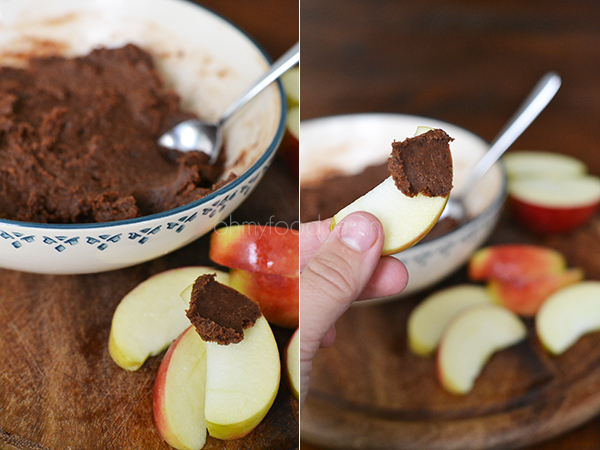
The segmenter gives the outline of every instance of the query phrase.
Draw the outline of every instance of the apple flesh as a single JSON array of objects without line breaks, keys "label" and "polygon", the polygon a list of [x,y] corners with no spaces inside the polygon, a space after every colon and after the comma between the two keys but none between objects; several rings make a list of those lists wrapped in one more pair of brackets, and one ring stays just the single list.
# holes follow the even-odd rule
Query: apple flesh
[{"label": "apple flesh", "polygon": [[281,77],[281,79],[288,102],[288,113],[286,121],[286,129],[281,146],[281,152],[284,160],[293,173],[297,176],[299,175],[299,126],[300,78],[299,67],[296,66],[285,72]]},{"label": "apple flesh", "polygon": [[600,281],[583,281],[562,289],[551,295],[538,311],[535,320],[536,333],[543,346],[552,353],[558,355],[564,352],[579,340],[583,335],[600,330]]},{"label": "apple flesh", "polygon": [[561,273],[556,273],[543,275],[533,278],[516,278],[508,280],[491,280],[488,284],[489,293],[492,298],[517,314],[526,317],[531,317],[535,315],[538,310],[550,295],[564,287],[582,280],[584,275],[581,269],[576,268],[567,270]]},{"label": "apple flesh", "polygon": [[443,387],[451,393],[460,394],[465,394],[471,391],[477,378],[485,365],[494,353],[511,346],[523,340],[527,333],[526,327],[519,317],[504,307],[493,304],[485,304],[471,307],[460,314],[451,321],[446,328],[440,342],[437,358],[438,377]]},{"label": "apple flesh", "polygon": [[253,430],[263,419],[273,404],[278,391],[281,372],[281,366],[277,344],[269,324],[264,317],[260,317],[253,326],[244,331],[244,339],[237,344],[223,345],[212,342],[206,342],[207,353],[206,401],[205,410],[207,427],[210,435],[219,439],[236,439],[244,436]]},{"label": "apple flesh", "polygon": [[497,279],[503,280],[544,276],[551,273],[561,273],[566,269],[567,265],[565,258],[561,253],[546,247],[522,244],[506,244],[486,247],[477,250],[470,259],[468,267],[469,278],[474,281]]},{"label": "apple flesh", "polygon": [[281,227],[244,224],[220,228],[212,233],[210,243],[209,257],[216,263],[230,268],[241,269],[252,272],[290,276],[299,276],[299,232],[293,229]]},{"label": "apple flesh", "polygon": [[190,296],[183,302],[180,296],[181,292],[202,274],[215,273],[218,281],[225,284],[230,283],[228,274],[209,267],[198,266],[173,269],[154,275],[138,285],[121,300],[113,315],[108,345],[110,356],[122,368],[133,371],[139,369],[148,357],[157,355],[166,349],[190,324],[185,312]]},{"label": "apple flesh", "polygon": [[251,328],[244,330],[244,339],[237,344],[223,345],[212,342],[204,342],[192,325],[169,347],[159,368],[154,387],[153,407],[155,423],[161,435],[168,444],[178,449],[190,450],[202,448],[206,439],[206,430],[212,436],[219,439],[236,439],[244,436],[253,430],[263,419],[271,407],[278,391],[280,379],[280,362],[278,348],[269,324],[264,317],[260,317]]},{"label": "apple flesh", "polygon": [[299,276],[285,276],[274,274],[267,274],[237,269],[232,269],[230,273],[230,286],[258,303],[261,312],[270,323],[287,328],[297,328],[299,324]]},{"label": "apple flesh", "polygon": [[280,77],[288,102],[292,105],[298,105],[300,101],[300,70],[298,66],[296,66],[289,69]]},{"label": "apple flesh", "polygon": [[512,151],[504,155],[503,159],[509,178],[521,178],[525,179],[538,178],[571,178],[584,175],[587,171],[585,163],[578,159],[565,154],[537,151]]},{"label": "apple flesh", "polygon": [[359,211],[366,211],[376,216],[382,224],[384,230],[385,238],[382,255],[388,255],[400,252],[414,245],[428,233],[438,220],[447,202],[448,197],[429,197],[421,194],[411,197],[404,195],[397,187],[391,175],[376,187],[344,208],[335,215],[331,223],[332,230],[346,215]]},{"label": "apple flesh", "polygon": [[153,395],[153,412],[155,424],[162,438],[171,446],[179,450],[197,450],[202,448],[206,442],[205,399],[205,391],[207,371],[207,364],[206,345],[193,327],[189,327],[185,332],[180,335],[169,348],[160,365],[155,381]]},{"label": "apple flesh", "polygon": [[437,348],[441,336],[448,323],[458,314],[475,305],[491,303],[492,299],[484,287],[475,285],[464,284],[450,287],[436,292],[425,299],[412,311],[409,317],[407,327],[409,347],[415,354],[426,356],[432,354]]},{"label": "apple flesh", "polygon": [[299,329],[297,329],[292,335],[286,347],[285,354],[286,373],[289,386],[294,396],[299,400],[300,382],[300,367],[299,354],[300,336]]}]

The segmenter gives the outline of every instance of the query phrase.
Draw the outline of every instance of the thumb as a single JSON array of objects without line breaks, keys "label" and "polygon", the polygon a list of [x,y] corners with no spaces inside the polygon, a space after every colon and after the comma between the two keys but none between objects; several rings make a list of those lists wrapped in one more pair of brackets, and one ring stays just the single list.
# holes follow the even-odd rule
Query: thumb
[{"label": "thumb", "polygon": [[347,216],[335,227],[308,263],[300,277],[301,303],[301,344],[300,348],[301,376],[301,403],[305,397],[308,390],[310,372],[312,368],[312,360],[319,348],[321,343],[338,319],[360,295],[369,281],[380,259],[384,238],[383,228],[377,217],[365,212],[357,212]]}]

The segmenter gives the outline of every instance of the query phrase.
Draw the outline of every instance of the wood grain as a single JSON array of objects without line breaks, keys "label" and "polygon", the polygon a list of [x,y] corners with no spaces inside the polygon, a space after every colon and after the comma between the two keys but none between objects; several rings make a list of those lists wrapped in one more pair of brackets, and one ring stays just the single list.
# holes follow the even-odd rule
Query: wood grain
[{"label": "wood grain", "polygon": [[[586,162],[592,174],[600,175],[598,152],[600,109],[600,51],[595,43],[600,42],[600,4],[591,0],[521,2],[514,0],[483,2],[464,0],[407,2],[346,0],[301,0],[302,67],[302,119],[347,113],[386,112],[420,115],[448,121],[470,130],[491,141],[545,71],[556,70],[564,82],[555,99],[514,145],[512,149],[536,149],[571,154]],[[524,448],[543,450],[600,448],[598,387],[600,377],[597,335],[585,339],[571,353],[557,359],[546,356],[533,339],[493,359],[471,395],[463,398],[447,394],[436,384],[434,361],[414,357],[406,350],[405,321],[409,310],[421,299],[422,294],[394,304],[354,308],[338,323],[336,345],[320,353],[316,361],[313,388],[302,414],[301,432],[304,450],[345,449]],[[598,216],[594,223],[570,235],[542,239],[519,230],[507,214],[489,242],[540,242],[565,252],[571,264],[583,266],[589,279],[600,279]],[[445,284],[464,282],[466,278],[462,269]]]},{"label": "wood grain", "polygon": [[[107,350],[108,336],[113,312],[121,298],[139,283],[153,274],[175,267],[210,264],[208,257],[208,236],[180,250],[151,262],[123,270],[83,276],[48,276],[0,270],[0,448],[10,450],[58,450],[79,448],[108,450],[133,449],[156,450],[170,448],[158,435],[152,416],[152,391],[154,379],[162,355],[152,358],[137,372],[125,372],[112,361]],[[259,10],[254,2],[206,0],[202,3],[242,27],[275,59],[298,40],[298,2],[262,1]],[[277,158],[255,190],[230,218],[234,222],[252,222],[264,224],[277,221],[298,226],[298,182],[281,159]],[[231,450],[252,449],[290,450],[299,447],[299,423],[298,404],[283,378],[275,403],[263,422],[244,439],[230,441],[208,440],[205,449]],[[292,330],[273,327],[280,350],[287,342]],[[267,18],[268,14],[278,14],[278,22]]]}]

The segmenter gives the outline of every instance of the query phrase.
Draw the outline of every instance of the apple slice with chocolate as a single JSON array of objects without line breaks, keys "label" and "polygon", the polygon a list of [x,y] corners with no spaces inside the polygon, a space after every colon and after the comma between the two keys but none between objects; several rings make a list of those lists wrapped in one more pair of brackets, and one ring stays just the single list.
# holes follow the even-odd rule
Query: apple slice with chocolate
[{"label": "apple slice with chocolate", "polygon": [[591,332],[600,331],[600,281],[583,281],[562,289],[551,295],[541,307],[536,315],[535,324],[537,335],[544,347],[552,353],[557,355],[563,353],[580,339],[584,335]]},{"label": "apple slice with chocolate", "polygon": [[278,390],[280,379],[280,361],[278,348],[273,334],[267,320],[263,317],[257,304],[246,296],[227,286],[218,282],[210,275],[204,275],[195,282],[187,315],[201,337],[206,342],[207,354],[206,402],[205,409],[207,427],[210,435],[219,439],[232,439],[242,437],[251,431],[261,422],[273,403]]},{"label": "apple slice with chocolate", "polygon": [[224,283],[229,283],[229,275],[210,267],[194,266],[168,270],[152,276],[141,283],[122,298],[113,315],[108,346],[110,356],[119,366],[127,370],[138,370],[148,357],[157,355],[166,349],[191,324],[185,313],[188,304],[181,299],[180,295],[183,290],[194,282],[200,275],[209,273],[216,274],[218,280]]},{"label": "apple slice with chocolate", "polygon": [[453,140],[443,130],[419,127],[418,134],[401,142],[392,142],[392,153],[388,161],[388,169],[391,175],[379,185],[337,213],[331,223],[331,229],[351,212],[365,211],[373,214],[380,220],[384,228],[385,240],[382,254],[387,255],[399,252],[408,248],[416,243],[428,233],[438,220],[447,202],[452,186],[452,159],[448,143]]}]

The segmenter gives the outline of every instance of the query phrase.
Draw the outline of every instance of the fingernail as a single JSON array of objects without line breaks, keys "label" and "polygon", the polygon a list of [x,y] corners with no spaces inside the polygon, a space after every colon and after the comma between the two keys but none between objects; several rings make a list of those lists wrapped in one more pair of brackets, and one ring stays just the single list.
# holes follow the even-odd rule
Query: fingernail
[{"label": "fingernail", "polygon": [[341,221],[341,228],[339,232],[340,239],[348,246],[356,250],[363,252],[371,248],[377,239],[378,233],[374,224],[367,218],[359,214],[351,214]]}]

